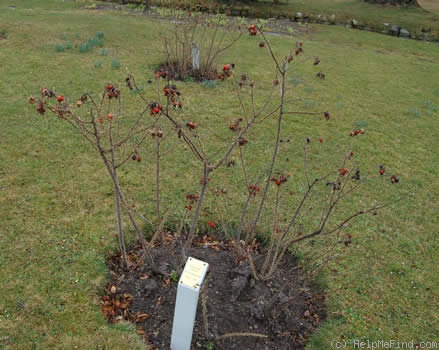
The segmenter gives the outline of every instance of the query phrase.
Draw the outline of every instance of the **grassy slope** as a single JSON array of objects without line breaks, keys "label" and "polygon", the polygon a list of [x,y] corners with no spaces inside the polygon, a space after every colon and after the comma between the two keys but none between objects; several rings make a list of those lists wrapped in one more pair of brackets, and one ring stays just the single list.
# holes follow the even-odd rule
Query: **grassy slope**
[{"label": "grassy slope", "polygon": [[[437,278],[429,275],[431,271],[437,271],[437,205],[438,183],[436,178],[438,157],[433,151],[438,145],[438,140],[434,135],[438,125],[435,120],[439,100],[437,80],[430,80],[429,75],[438,68],[433,58],[438,46],[415,44],[365,33],[353,38],[347,30],[327,31],[323,29],[314,38],[325,42],[320,49],[334,52],[329,66],[345,67],[336,73],[335,91],[345,91],[344,98],[349,99],[346,117],[368,121],[371,144],[360,150],[369,154],[378,163],[380,158],[403,176],[405,190],[408,196],[403,202],[382,213],[380,219],[365,222],[366,226],[363,230],[353,232],[359,244],[333,265],[329,280],[330,289],[334,291],[330,298],[330,315],[334,318],[315,339],[322,337],[323,341],[311,348],[320,349],[328,338],[336,338],[342,334],[348,339],[396,339],[420,341],[437,339],[435,331],[438,325],[434,308],[426,305],[437,305],[438,301],[433,292],[438,282]],[[432,102],[436,105],[435,112],[430,112],[428,107],[421,113],[422,105],[427,106]],[[342,51],[344,55],[337,55],[335,51]]]},{"label": "grassy slope", "polygon": [[[7,349],[30,349],[33,342],[37,349],[93,348],[106,345],[111,349],[142,348],[142,343],[129,325],[108,326],[100,315],[98,301],[107,277],[105,255],[116,247],[109,182],[89,147],[63,125],[37,116],[26,104],[27,95],[36,93],[43,84],[74,95],[84,91],[98,91],[105,81],[123,81],[124,72],[110,68],[112,60],[117,59],[135,73],[150,75],[150,65],[159,61],[156,25],[139,18],[67,9],[72,3],[47,2],[43,10],[25,1],[14,10],[8,8],[9,3],[0,2],[0,24],[8,33],[8,40],[1,41],[0,64],[2,93],[0,97],[2,150],[0,154],[1,166],[0,233],[2,295],[0,299],[0,336],[10,338],[1,345]],[[315,83],[310,67],[296,75],[312,83],[314,93],[300,85],[297,93],[334,113],[334,120],[322,127],[320,122],[298,121],[287,127],[285,133],[301,140],[307,135],[324,137],[327,145],[337,152],[347,144],[373,164],[384,163],[402,178],[399,190],[408,197],[375,217],[360,220],[359,225],[347,228],[354,235],[354,245],[340,254],[329,266],[327,274],[329,293],[329,321],[313,339],[310,349],[327,348],[330,341],[343,335],[348,339],[393,339],[423,341],[433,340],[439,326],[433,305],[437,305],[437,218],[437,147],[439,86],[434,76],[439,67],[435,59],[439,54],[437,45],[398,39],[340,28],[316,26],[316,31],[304,38],[307,55],[320,55],[327,80]],[[265,56],[258,53],[257,41],[245,38],[239,46],[239,55],[231,51],[223,61],[233,60],[242,70],[255,73],[257,78],[271,81]],[[207,94],[215,94],[216,104],[209,107],[209,117],[216,121],[234,112],[223,104],[222,86],[207,92],[191,83],[184,87],[188,109],[195,111],[202,106]],[[85,41],[97,31],[104,31],[109,56],[100,56],[99,51],[80,55],[77,50],[55,53],[54,44],[64,42],[66,37],[73,42]],[[367,138],[353,139],[346,137],[355,121],[367,121]],[[286,49],[292,45],[291,40],[272,37],[273,46]],[[207,123],[201,112],[196,122]],[[102,61],[102,68],[94,68],[94,61]]]},{"label": "grassy slope", "polygon": [[386,6],[376,5],[357,0],[342,0],[332,1],[322,0],[280,1],[279,5],[273,5],[271,0],[258,1],[258,6],[251,10],[259,13],[264,17],[269,16],[274,17],[280,14],[283,14],[293,18],[297,12],[301,12],[305,15],[315,17],[319,15],[328,17],[335,15],[337,24],[349,24],[355,18],[360,26],[366,26],[378,32],[385,29],[384,23],[389,23],[407,29],[410,33],[418,35],[422,37],[422,29],[431,31],[431,38],[438,38],[439,34],[439,22],[437,12],[432,8],[404,8],[398,9],[392,6]]},{"label": "grassy slope", "polygon": [[[66,5],[53,0],[41,8],[27,3],[18,5],[16,10],[8,9],[4,1],[1,5],[1,22],[8,30],[8,40],[1,43],[1,88],[6,92],[1,96],[2,116],[1,188],[4,194],[1,199],[1,251],[2,279],[2,295],[0,299],[0,327],[2,337],[10,337],[6,349],[91,348],[106,346],[115,349],[142,349],[144,345],[130,325],[108,326],[100,314],[98,296],[102,293],[108,273],[105,264],[107,252],[112,249],[112,198],[105,195],[111,189],[104,179],[105,174],[97,170],[95,159],[87,155],[91,149],[63,125],[39,118],[22,103],[27,96],[38,91],[41,86],[50,86],[75,96],[75,92],[100,88],[105,81],[121,75],[111,68],[111,59],[119,58],[116,45],[112,45],[112,58],[99,56],[99,51],[85,56],[78,53],[55,53],[54,43],[64,43],[64,33],[73,41],[85,41],[99,30],[105,31],[109,42],[119,26],[130,23],[130,19],[114,18],[110,24],[107,17],[92,13],[70,12]],[[95,60],[103,60],[107,69],[97,70],[92,67]],[[123,43],[128,30],[116,38],[114,43]],[[151,28],[142,24],[142,29],[147,34]]]}]

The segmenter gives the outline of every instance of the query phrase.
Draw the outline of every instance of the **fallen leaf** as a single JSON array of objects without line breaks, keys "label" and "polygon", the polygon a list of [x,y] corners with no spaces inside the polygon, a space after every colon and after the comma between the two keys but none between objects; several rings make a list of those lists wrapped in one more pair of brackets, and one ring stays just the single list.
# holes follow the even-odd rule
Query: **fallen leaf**
[{"label": "fallen leaf", "polygon": [[135,318],[134,322],[139,323],[144,322],[148,317],[149,319],[149,314],[145,313],[140,314],[138,313],[135,314]]}]

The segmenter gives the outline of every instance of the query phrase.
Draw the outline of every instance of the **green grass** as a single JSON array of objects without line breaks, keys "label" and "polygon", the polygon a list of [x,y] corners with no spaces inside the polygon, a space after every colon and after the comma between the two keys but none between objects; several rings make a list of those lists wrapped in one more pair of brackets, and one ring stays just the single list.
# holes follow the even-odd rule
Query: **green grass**
[{"label": "green grass", "polygon": [[[118,248],[110,184],[97,156],[85,142],[67,126],[49,116],[38,116],[26,99],[45,85],[74,98],[85,91],[97,95],[107,81],[124,83],[126,69],[134,73],[147,93],[153,93],[153,86],[145,81],[153,77],[153,68],[164,59],[157,33],[165,29],[166,23],[146,20],[142,17],[78,9],[72,1],[18,1],[15,9],[8,8],[13,3],[0,1],[0,28],[8,33],[7,39],[0,41],[0,109],[2,150],[0,154],[0,252],[2,291],[0,298],[0,336],[2,349],[92,349],[106,347],[110,349],[141,349],[145,347],[131,324],[108,325],[100,313],[99,296],[103,293],[108,275],[105,258]],[[291,137],[291,142],[282,144],[281,169],[296,169],[298,178],[301,173],[303,139],[308,136],[315,140],[321,137],[326,141],[316,147],[316,159],[321,167],[343,155],[347,148],[353,149],[361,160],[375,171],[378,164],[384,163],[390,172],[400,175],[401,183],[382,192],[373,185],[355,201],[404,196],[404,200],[381,211],[377,216],[361,218],[344,230],[353,234],[353,244],[348,248],[337,249],[335,257],[323,271],[328,297],[328,320],[312,339],[308,349],[330,349],[330,342],[343,335],[347,341],[358,339],[416,341],[437,341],[437,255],[438,138],[439,84],[437,80],[439,48],[436,44],[405,40],[338,27],[316,25],[311,33],[301,38],[270,37],[273,46],[281,55],[299,39],[304,41],[306,55],[321,57],[321,65],[316,68],[307,62],[291,71],[290,84],[301,81],[292,92],[306,101],[290,107],[296,109],[329,110],[333,117],[328,123],[297,116],[287,123],[284,137]],[[180,83],[185,105],[184,115],[208,130],[203,136],[214,150],[217,141],[229,136],[228,124],[236,118],[236,103],[230,103],[229,81],[208,87],[194,83]],[[220,62],[235,62],[238,72],[248,72],[261,86],[260,93],[272,85],[272,64],[258,44],[259,38],[244,37]],[[185,204],[184,194],[198,190],[199,167],[195,162],[189,171],[183,159],[164,181],[170,190],[164,194],[164,201],[178,213]],[[140,204],[154,196],[152,192],[145,193],[138,181],[146,181],[152,171],[147,161],[140,164],[128,164],[124,181],[129,186],[129,195]],[[82,53],[77,50],[54,51],[55,44],[65,42],[60,33],[73,42],[84,42],[98,32],[104,33],[108,55],[101,55],[101,48]],[[270,132],[257,129],[249,137],[249,162],[256,162],[266,148]],[[366,124],[366,134],[356,138],[348,137],[349,132],[356,123]],[[317,248],[302,243],[298,248],[308,260]],[[219,185],[229,170],[222,170],[211,179]],[[315,80],[315,72],[320,69],[327,75],[325,80]],[[318,151],[318,146],[329,150],[327,162]],[[228,198],[228,203],[233,202],[242,189],[238,188]],[[128,110],[141,109],[128,105],[134,95],[125,96]],[[115,61],[120,62],[120,69],[112,68]],[[132,241],[136,236],[130,231],[127,238]],[[103,62],[99,69],[95,69],[94,62]],[[170,140],[167,148],[177,147]],[[218,124],[218,133],[211,128]],[[324,244],[317,239],[318,248]]]},{"label": "green grass", "polygon": [[359,27],[377,32],[388,31],[391,27],[386,27],[384,23],[399,26],[408,30],[410,33],[418,38],[438,41],[439,37],[439,22],[438,17],[437,2],[433,0],[426,0],[420,3],[425,3],[425,8],[399,8],[392,6],[377,5],[358,0],[338,0],[334,1],[324,0],[301,0],[297,1],[285,0],[280,0],[277,4],[273,4],[273,0],[258,0],[257,2],[247,3],[243,2],[231,5],[235,13],[241,13],[250,17],[274,18],[279,17],[294,19],[297,13],[300,12],[312,21],[321,21],[335,23],[339,25],[346,25],[351,24],[352,20],[356,19]]}]

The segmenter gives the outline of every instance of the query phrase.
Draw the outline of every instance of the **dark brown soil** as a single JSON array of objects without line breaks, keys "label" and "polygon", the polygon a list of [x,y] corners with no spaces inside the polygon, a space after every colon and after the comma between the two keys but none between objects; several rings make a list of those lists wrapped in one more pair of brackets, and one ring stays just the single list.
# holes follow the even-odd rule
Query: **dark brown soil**
[{"label": "dark brown soil", "polygon": [[[305,278],[303,271],[297,267],[295,259],[287,255],[273,277],[265,281],[253,280],[248,264],[244,261],[237,264],[233,254],[227,243],[210,238],[197,243],[187,255],[209,263],[209,269],[200,294],[192,342],[192,349],[277,349],[303,349],[310,335],[325,318],[325,296],[312,290],[310,281]],[[103,299],[102,312],[112,323],[125,318],[137,324],[137,331],[153,349],[169,349],[178,279],[183,267],[181,249],[177,248],[175,241],[171,236],[169,242],[153,248],[149,257],[142,257],[143,250],[138,246],[129,251],[130,272],[123,271],[120,267],[120,258],[114,255],[110,260],[112,276],[108,289],[108,294]],[[258,252],[255,256],[255,262],[259,263],[264,255]],[[152,268],[151,257],[156,265]]]}]

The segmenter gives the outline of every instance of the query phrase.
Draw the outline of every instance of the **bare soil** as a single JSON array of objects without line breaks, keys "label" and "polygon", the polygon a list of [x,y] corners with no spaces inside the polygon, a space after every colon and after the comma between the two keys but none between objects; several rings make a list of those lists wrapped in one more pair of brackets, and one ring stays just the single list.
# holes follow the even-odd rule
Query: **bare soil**
[{"label": "bare soil", "polygon": [[[229,243],[206,236],[193,244],[187,255],[209,263],[209,270],[200,293],[191,349],[274,349],[278,350],[303,349],[310,335],[325,318],[325,296],[312,288],[312,281],[308,280],[292,255],[286,256],[274,275],[266,281],[255,280],[246,261],[237,262]],[[160,244],[152,249],[149,256],[145,256],[140,246],[133,247],[129,252],[130,270],[125,272],[121,267],[120,256],[110,257],[111,281],[108,287],[108,294],[102,298],[102,311],[111,323],[126,319],[136,323],[138,332],[153,349],[170,349],[170,343],[178,280],[184,266],[181,250],[173,237],[169,236],[168,242]],[[260,251],[254,254],[256,264],[260,264],[265,254]]]}]

